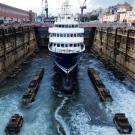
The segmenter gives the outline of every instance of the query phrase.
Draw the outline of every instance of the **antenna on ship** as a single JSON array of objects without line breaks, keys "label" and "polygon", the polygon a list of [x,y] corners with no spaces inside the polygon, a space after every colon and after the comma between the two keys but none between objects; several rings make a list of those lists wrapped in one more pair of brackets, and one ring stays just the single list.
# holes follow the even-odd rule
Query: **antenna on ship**
[{"label": "antenna on ship", "polygon": [[59,9],[59,0],[58,2],[58,11]]},{"label": "antenna on ship", "polygon": [[46,17],[48,20],[48,2],[49,1],[45,0],[45,5]]},{"label": "antenna on ship", "polygon": [[44,20],[44,5],[43,1],[45,0],[42,0],[42,6],[41,19],[42,23]]}]

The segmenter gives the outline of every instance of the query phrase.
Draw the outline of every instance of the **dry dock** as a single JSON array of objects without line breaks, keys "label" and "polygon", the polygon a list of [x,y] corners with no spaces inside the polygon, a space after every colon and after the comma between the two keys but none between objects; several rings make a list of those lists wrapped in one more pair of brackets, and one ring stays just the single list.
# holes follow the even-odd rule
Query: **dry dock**
[{"label": "dry dock", "polygon": [[95,33],[93,45],[93,49],[94,49],[105,56],[107,58],[115,65],[119,68],[125,73],[126,73],[129,78],[134,82],[135,82],[135,30],[134,28],[130,28],[122,27],[124,28],[114,27],[97,27]]},{"label": "dry dock", "polygon": [[23,26],[16,26],[14,27],[10,26],[6,26],[4,27],[0,26],[0,82],[4,80],[9,74],[15,66],[20,64],[34,51],[37,47],[35,35],[34,28],[32,25],[25,25]]}]

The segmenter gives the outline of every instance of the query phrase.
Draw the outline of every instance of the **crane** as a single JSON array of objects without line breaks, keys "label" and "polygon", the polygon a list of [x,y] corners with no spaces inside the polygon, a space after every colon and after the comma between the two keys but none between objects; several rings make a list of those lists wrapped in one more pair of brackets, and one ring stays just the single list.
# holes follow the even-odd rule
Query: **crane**
[{"label": "crane", "polygon": [[83,2],[82,6],[80,0],[78,0],[80,4],[81,12],[80,20],[82,21],[83,19],[83,9],[86,9],[87,8],[86,4],[86,0],[84,0],[84,4]]}]

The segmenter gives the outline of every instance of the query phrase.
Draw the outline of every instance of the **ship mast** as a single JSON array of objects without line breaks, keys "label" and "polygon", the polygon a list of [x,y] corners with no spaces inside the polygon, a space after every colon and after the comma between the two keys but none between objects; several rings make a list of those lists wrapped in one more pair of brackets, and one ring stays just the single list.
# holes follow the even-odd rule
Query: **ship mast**
[{"label": "ship mast", "polygon": [[68,19],[68,15],[71,15],[71,11],[70,8],[71,10],[70,6],[72,5],[70,5],[68,0],[66,0],[61,6],[61,15],[64,15],[65,21],[69,20]]},{"label": "ship mast", "polygon": [[46,17],[48,20],[48,2],[49,1],[45,0],[45,5]]}]

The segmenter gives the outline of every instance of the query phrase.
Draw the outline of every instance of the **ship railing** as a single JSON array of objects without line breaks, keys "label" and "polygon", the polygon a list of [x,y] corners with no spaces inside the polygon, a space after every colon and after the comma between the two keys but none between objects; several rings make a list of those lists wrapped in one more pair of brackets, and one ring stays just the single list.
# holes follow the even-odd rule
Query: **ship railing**
[{"label": "ship railing", "polygon": [[85,49],[85,44],[83,42],[81,45],[81,51],[84,51]]},{"label": "ship railing", "polygon": [[53,34],[50,34],[49,37],[53,37]]},{"label": "ship railing", "polygon": [[81,33],[80,36],[80,37],[84,37]]},{"label": "ship railing", "polygon": [[[73,38],[71,37],[76,38],[74,37],[83,37],[85,36],[82,34],[78,34],[78,36],[70,36],[72,37],[68,36],[70,37],[64,36],[60,36],[57,38],[61,37],[68,38]],[[49,37],[56,37],[58,36],[54,36],[53,34],[50,34]]]}]

